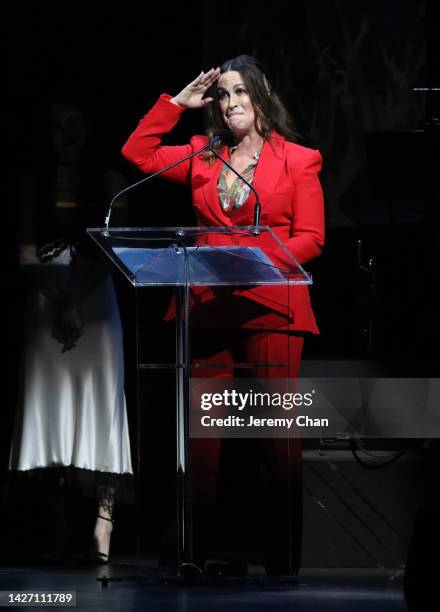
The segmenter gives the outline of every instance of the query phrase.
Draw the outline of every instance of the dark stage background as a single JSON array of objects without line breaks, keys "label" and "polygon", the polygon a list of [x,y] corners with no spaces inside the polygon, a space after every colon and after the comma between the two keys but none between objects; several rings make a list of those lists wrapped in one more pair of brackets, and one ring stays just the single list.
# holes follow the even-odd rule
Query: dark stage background
[{"label": "dark stage background", "polygon": [[[436,83],[439,53],[434,49],[437,18],[430,3],[420,0],[402,4],[399,0],[310,0],[306,2],[224,2],[220,3],[198,1],[171,5],[124,3],[117,10],[91,4],[15,7],[3,27],[7,58],[7,193],[4,210],[4,251],[8,255],[4,278],[7,313],[4,318],[7,377],[1,427],[1,478],[6,474],[9,440],[18,390],[22,310],[24,294],[16,260],[16,192],[19,179],[33,168],[47,136],[44,119],[54,95],[60,92],[87,110],[99,135],[99,162],[122,172],[130,183],[140,177],[120,156],[119,150],[132,129],[161,92],[176,93],[199,72],[243,52],[258,56],[274,89],[278,91],[294,116],[300,143],[320,149],[324,158],[322,181],[326,197],[328,236],[324,256],[307,267],[315,277],[312,298],[322,335],[307,340],[305,357],[312,362],[367,360],[377,362],[395,376],[429,376],[435,371],[439,332],[437,318],[439,309],[432,280],[437,274],[439,227],[432,196],[438,179],[425,135],[407,133],[424,128],[426,120],[438,110],[439,100],[410,90],[412,85]],[[143,528],[142,549],[154,550],[173,513],[173,397],[168,374],[146,385],[143,394],[141,501]],[[129,225],[156,226],[192,225],[194,221],[189,193],[185,189],[157,181],[131,194]],[[136,441],[133,308],[134,293],[124,280],[116,275],[125,332],[127,391],[132,438]],[[157,302],[142,299],[145,344],[157,345],[171,340],[159,322],[168,297],[160,295]],[[135,508],[121,508],[114,543],[117,550],[135,550]],[[202,113],[187,112],[169,142],[185,142],[193,132],[204,130]],[[10,530],[11,513],[4,500],[2,529]],[[366,271],[359,268],[359,239]]]}]

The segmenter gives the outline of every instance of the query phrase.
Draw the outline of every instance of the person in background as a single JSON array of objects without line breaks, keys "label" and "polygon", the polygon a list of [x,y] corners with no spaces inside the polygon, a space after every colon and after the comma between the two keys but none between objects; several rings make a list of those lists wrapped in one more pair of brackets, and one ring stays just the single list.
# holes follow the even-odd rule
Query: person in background
[{"label": "person in background", "polygon": [[[104,563],[109,559],[115,500],[128,500],[132,495],[132,468],[124,386],[124,365],[121,321],[114,285],[109,271],[86,232],[86,227],[102,226],[107,201],[122,187],[123,178],[119,173],[99,167],[93,146],[92,130],[81,110],[72,104],[58,103],[51,108],[51,152],[39,160],[36,171],[24,178],[20,185],[19,263],[27,284],[21,389],[10,455],[11,477],[31,483],[39,478],[41,483],[54,482],[61,488],[73,483],[80,494],[97,499],[97,512],[91,547],[91,558]],[[115,204],[121,213],[127,202],[120,200]]]}]

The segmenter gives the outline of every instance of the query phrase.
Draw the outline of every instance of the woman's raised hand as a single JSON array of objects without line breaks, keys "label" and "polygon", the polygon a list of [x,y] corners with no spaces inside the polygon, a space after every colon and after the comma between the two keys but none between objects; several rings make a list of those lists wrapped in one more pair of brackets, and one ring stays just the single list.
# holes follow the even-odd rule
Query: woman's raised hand
[{"label": "woman's raised hand", "polygon": [[209,88],[220,76],[220,68],[213,68],[206,72],[202,72],[177,95],[170,100],[174,104],[187,108],[201,108],[213,101],[212,97],[203,98],[204,95]]}]

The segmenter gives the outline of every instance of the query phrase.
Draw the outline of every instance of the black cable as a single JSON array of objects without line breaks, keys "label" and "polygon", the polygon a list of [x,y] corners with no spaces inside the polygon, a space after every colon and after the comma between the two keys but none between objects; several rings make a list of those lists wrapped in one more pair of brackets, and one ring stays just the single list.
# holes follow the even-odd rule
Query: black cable
[{"label": "black cable", "polygon": [[407,450],[397,452],[387,457],[385,461],[377,462],[367,462],[362,459],[359,454],[360,452],[370,457],[375,459],[375,461],[381,460],[382,456],[378,456],[362,447],[356,439],[353,438],[350,440],[351,444],[351,451],[357,463],[363,467],[374,470],[375,469],[380,469],[388,466],[392,464],[398,460],[408,452]]}]

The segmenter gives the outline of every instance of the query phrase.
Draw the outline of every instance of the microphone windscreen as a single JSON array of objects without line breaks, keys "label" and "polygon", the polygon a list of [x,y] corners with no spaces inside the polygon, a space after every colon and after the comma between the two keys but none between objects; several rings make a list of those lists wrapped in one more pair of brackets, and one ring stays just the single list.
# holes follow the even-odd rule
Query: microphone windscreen
[{"label": "microphone windscreen", "polygon": [[224,129],[216,132],[214,134],[211,139],[211,143],[222,142],[223,144],[232,145],[234,142],[233,136],[229,129]]}]

